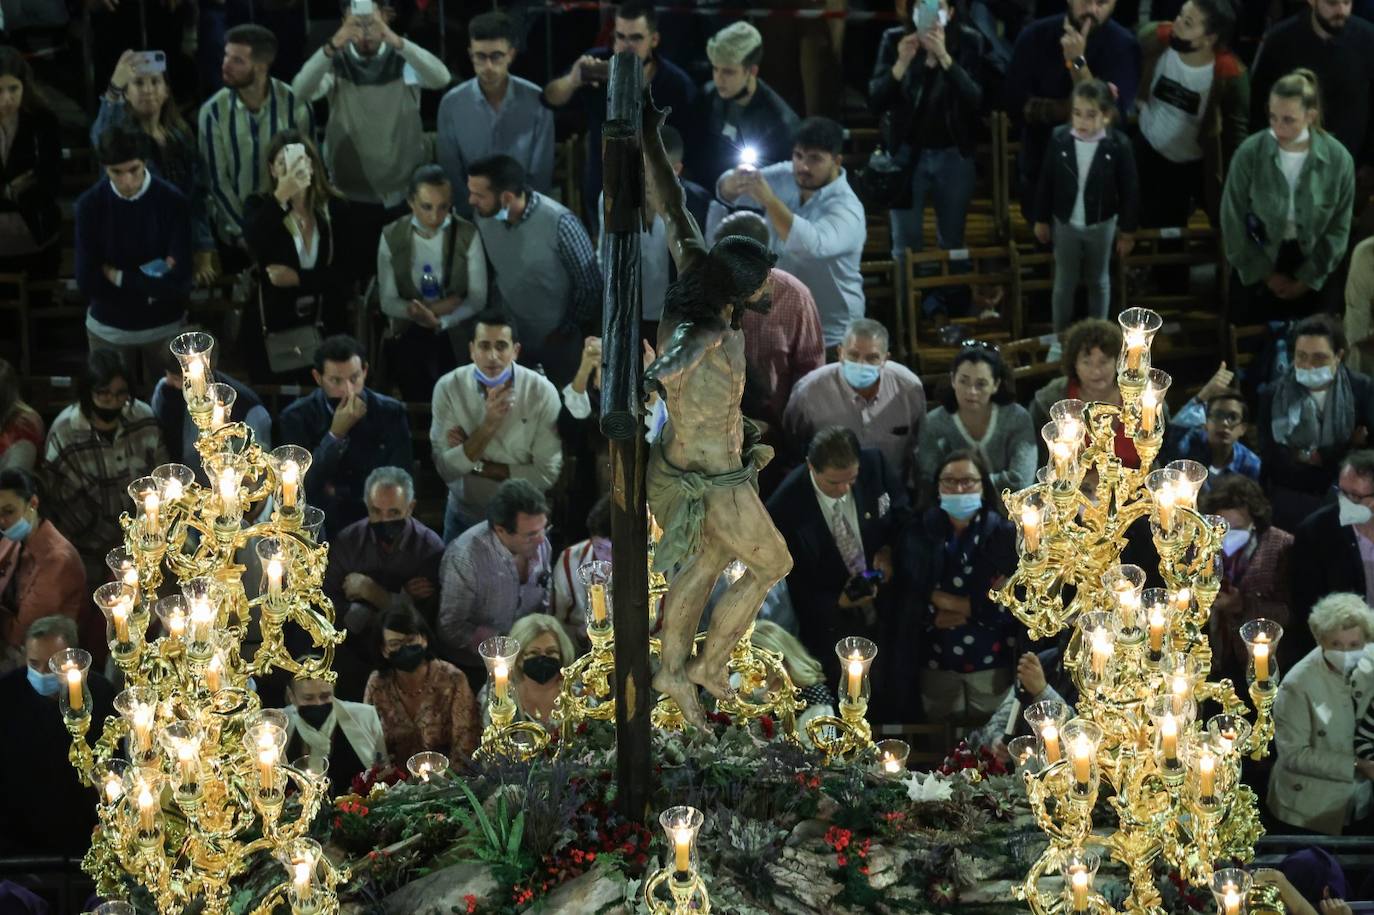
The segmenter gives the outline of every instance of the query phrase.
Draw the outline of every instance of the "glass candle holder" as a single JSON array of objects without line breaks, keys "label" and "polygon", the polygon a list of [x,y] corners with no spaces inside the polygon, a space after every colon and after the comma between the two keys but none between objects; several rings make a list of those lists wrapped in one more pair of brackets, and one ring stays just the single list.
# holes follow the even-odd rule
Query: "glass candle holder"
[{"label": "glass candle holder", "polygon": [[1154,749],[1161,769],[1166,775],[1182,775],[1184,768],[1183,749],[1191,719],[1195,712],[1195,706],[1190,698],[1181,713],[1176,713],[1172,695],[1155,696],[1145,707],[1153,726]]},{"label": "glass candle holder", "polygon": [[1215,739],[1210,734],[1191,741],[1185,749],[1185,758],[1189,775],[1189,792],[1203,808],[1217,808],[1230,786],[1229,778],[1231,758],[1220,750]]},{"label": "glass candle holder", "polygon": [[246,727],[251,728],[263,724],[268,724],[286,732],[290,731],[289,719],[285,711],[281,709],[263,708],[256,710],[249,715],[246,722]]},{"label": "glass candle holder", "polygon": [[498,636],[484,640],[479,646],[479,654],[486,667],[491,685],[491,700],[493,705],[514,704],[514,694],[510,687],[510,677],[521,648],[519,641],[507,636]]},{"label": "glass candle holder", "polygon": [[1214,870],[1210,886],[1217,903],[1219,915],[1245,915],[1247,908],[1247,899],[1252,881],[1250,874],[1241,868],[1224,868]]},{"label": "glass candle holder", "polygon": [[1045,558],[1047,545],[1045,530],[1047,517],[1052,508],[1041,492],[1030,492],[1021,501],[1014,513],[1014,519],[1017,523],[1018,535],[1018,551],[1026,560],[1034,562]]},{"label": "glass candle holder", "polygon": [[1071,720],[1064,725],[1062,732],[1072,775],[1073,793],[1080,797],[1095,795],[1097,786],[1099,769],[1097,761],[1097,752],[1103,736],[1103,730],[1092,721],[1080,718]]},{"label": "glass candle holder", "polygon": [[1086,684],[1096,688],[1109,680],[1111,664],[1115,651],[1115,614],[1101,611],[1082,614],[1079,621],[1080,635],[1080,663]]},{"label": "glass candle holder", "polygon": [[312,456],[310,451],[297,445],[283,445],[271,450],[268,460],[276,476],[276,501],[282,512],[288,514],[299,512],[303,504],[303,483],[305,475],[311,466]]},{"label": "glass candle holder", "polygon": [[906,742],[898,739],[885,739],[876,744],[878,770],[885,774],[894,776],[903,775],[907,772],[907,763],[910,752],[910,747]]},{"label": "glass candle holder", "polygon": [[155,612],[161,622],[164,635],[170,642],[181,643],[186,640],[189,626],[188,605],[183,595],[177,594],[160,598],[154,605]]},{"label": "glass candle holder", "polygon": [[124,796],[127,782],[127,776],[131,766],[127,760],[117,758],[113,758],[98,768],[95,780],[100,796],[100,802],[108,806],[116,803]]},{"label": "glass candle holder", "polygon": [[696,872],[698,865],[697,836],[705,820],[700,810],[690,806],[675,806],[665,810],[660,814],[659,821],[666,835],[668,847],[672,850],[673,871],[678,878],[684,878]]},{"label": "glass candle holder", "polygon": [[308,753],[297,758],[291,762],[291,767],[311,778],[318,780],[326,780],[328,775],[330,761],[327,755],[319,753]]},{"label": "glass candle holder", "polygon": [[1249,721],[1241,716],[1222,713],[1214,716],[1207,721],[1207,732],[1215,742],[1219,752],[1225,755],[1242,755],[1253,729]]},{"label": "glass candle holder", "polygon": [[280,786],[276,771],[287,739],[285,730],[273,723],[265,721],[246,728],[243,741],[253,761],[260,793],[267,794],[280,794]]},{"label": "glass candle holder", "polygon": [[1172,619],[1172,607],[1167,589],[1161,588],[1146,588],[1141,593],[1141,611],[1146,629],[1147,657],[1152,662],[1157,663],[1163,658],[1165,646],[1168,641]]},{"label": "glass candle holder", "polygon": [[209,387],[212,382],[211,357],[215,342],[212,336],[203,332],[187,332],[174,337],[169,344],[169,349],[181,364],[183,380],[182,390],[189,409],[193,412],[207,412],[213,407],[209,394]]},{"label": "glass candle holder", "polygon": [[1079,464],[1079,455],[1082,443],[1082,423],[1077,423],[1071,427],[1062,429],[1059,423],[1052,421],[1042,426],[1041,435],[1047,446],[1049,455],[1048,478],[1060,489],[1076,489],[1082,474]]},{"label": "glass candle holder", "polygon": [[1138,418],[1138,436],[1146,440],[1156,440],[1162,437],[1164,429],[1163,412],[1167,391],[1173,382],[1171,376],[1162,370],[1150,367],[1145,373],[1145,383],[1140,395]]},{"label": "glass candle holder", "polygon": [[1036,765],[1040,759],[1037,736],[1032,735],[1019,735],[1008,742],[1007,749],[1013,763],[1018,770],[1025,769],[1036,771]]},{"label": "glass candle holder", "polygon": [[1142,595],[1147,573],[1136,565],[1123,564],[1112,567],[1101,576],[1102,583],[1114,605],[1117,616],[1116,639],[1124,644],[1132,644],[1142,641],[1146,635],[1146,622],[1143,617],[1143,602]]},{"label": "glass candle holder", "polygon": [[262,570],[262,577],[259,583],[259,593],[266,596],[269,603],[276,605],[281,603],[286,587],[286,578],[290,557],[283,541],[270,537],[266,537],[259,540],[255,547],[255,551],[259,559]]},{"label": "glass candle holder", "polygon": [[1096,854],[1080,849],[1076,849],[1062,855],[1061,870],[1065,883],[1065,910],[1079,913],[1088,912],[1094,879],[1100,865],[1100,857]]},{"label": "glass candle holder", "polygon": [[199,793],[202,736],[190,723],[178,721],[167,726],[160,734],[161,743],[168,758],[168,770],[171,774],[171,779],[180,794],[191,795]]},{"label": "glass candle holder", "polygon": [[213,650],[205,666],[204,674],[202,682],[207,692],[213,695],[218,692],[224,687],[229,668],[223,646],[219,640],[215,640]]},{"label": "glass candle holder", "polygon": [[128,723],[130,757],[137,765],[141,766],[157,762],[154,747],[154,730],[157,719],[158,696],[156,690],[150,687],[135,686],[127,688],[116,696],[114,702],[115,709]]},{"label": "glass candle holder", "polygon": [[92,658],[90,652],[77,648],[69,648],[53,654],[49,660],[49,669],[61,679],[61,687],[58,694],[59,708],[64,718],[69,719],[89,718],[91,714],[91,696],[87,680]]},{"label": "glass candle holder", "polygon": [[1283,634],[1283,627],[1275,621],[1264,619],[1254,619],[1241,625],[1240,634],[1247,647],[1249,658],[1247,666],[1247,678],[1260,690],[1266,692],[1276,690],[1279,672],[1277,662],[1277,646]]},{"label": "glass candle holder", "polygon": [[611,625],[612,615],[611,589],[612,585],[612,563],[604,560],[592,560],[579,565],[578,576],[587,591],[588,625],[600,629],[604,629]]},{"label": "glass candle holder", "polygon": [[142,594],[140,575],[138,570],[135,556],[125,547],[121,546],[111,550],[106,554],[105,562],[116,580],[122,583],[131,596],[134,607],[134,612],[138,612]]},{"label": "glass candle holder", "polygon": [[301,531],[313,542],[318,544],[325,520],[325,512],[317,507],[306,505],[301,510]]},{"label": "glass candle holder", "polygon": [[247,470],[247,461],[244,455],[228,451],[221,451],[207,457],[204,462],[215,496],[216,519],[215,528],[222,530],[230,529],[237,530],[241,523],[245,508],[243,486],[244,476]]},{"label": "glass candle holder", "polygon": [[1055,699],[1037,701],[1023,712],[1026,721],[1032,729],[1039,753],[1047,765],[1054,764],[1064,758],[1062,730],[1071,717],[1071,709],[1066,703]]},{"label": "glass candle holder", "polygon": [[120,901],[106,901],[97,906],[93,911],[91,915],[137,915],[136,910],[131,903]]},{"label": "glass candle holder", "polygon": [[1164,324],[1160,315],[1149,309],[1133,306],[1122,311],[1118,318],[1123,334],[1123,341],[1117,364],[1118,378],[1128,382],[1142,380],[1150,367],[1150,348],[1154,337]]},{"label": "glass candle holder", "polygon": [[1152,528],[1157,534],[1167,538],[1172,537],[1177,529],[1180,507],[1182,477],[1178,471],[1165,468],[1151,472],[1146,479],[1146,487],[1153,501]]},{"label": "glass candle holder", "polygon": [[151,544],[162,540],[162,497],[160,484],[154,476],[148,475],[137,478],[126,487],[126,491],[135,506],[136,530],[142,543]]},{"label": "glass candle holder", "polygon": [[154,768],[136,767],[127,771],[124,794],[125,802],[129,805],[137,823],[137,836],[146,844],[154,837],[160,835],[161,827],[161,799],[162,777]]},{"label": "glass candle holder", "polygon": [[112,653],[117,661],[125,662],[136,656],[141,645],[143,633],[134,616],[134,605],[133,598],[122,581],[104,583],[93,592],[94,603],[106,618],[106,638]]},{"label": "glass candle holder", "polygon": [[296,911],[313,908],[322,886],[324,876],[322,869],[324,858],[323,849],[316,840],[304,837],[293,839],[280,853],[279,859],[286,870],[290,881],[287,892],[288,900]]},{"label": "glass candle holder", "polygon": [[158,483],[161,500],[165,508],[169,508],[184,497],[195,480],[195,473],[190,467],[179,463],[170,463],[161,465],[153,470],[152,475]]},{"label": "glass candle holder", "polygon": [[207,661],[212,652],[211,641],[218,625],[221,588],[212,578],[201,576],[182,582],[181,589],[188,613],[190,650],[193,656]]},{"label": "glass candle holder", "polygon": [[407,761],[406,766],[411,775],[423,783],[428,783],[432,777],[436,777],[442,775],[448,771],[450,763],[449,758],[440,752],[425,751],[412,755]]},{"label": "glass candle holder", "polygon": [[1180,494],[1180,504],[1196,511],[1196,502],[1198,494],[1208,478],[1209,472],[1207,467],[1200,462],[1189,460],[1176,460],[1166,464],[1166,469],[1178,471],[1181,479]]},{"label": "glass candle holder", "polygon": [[841,673],[839,689],[842,704],[852,704],[867,703],[871,690],[869,673],[879,647],[872,641],[864,637],[850,636],[841,639],[836,643],[835,650],[841,666]]},{"label": "glass candle holder", "polygon": [[1086,416],[1087,404],[1079,399],[1070,398],[1058,401],[1050,408],[1049,413],[1050,419],[1058,424],[1065,441],[1081,440],[1087,431],[1086,424]]}]

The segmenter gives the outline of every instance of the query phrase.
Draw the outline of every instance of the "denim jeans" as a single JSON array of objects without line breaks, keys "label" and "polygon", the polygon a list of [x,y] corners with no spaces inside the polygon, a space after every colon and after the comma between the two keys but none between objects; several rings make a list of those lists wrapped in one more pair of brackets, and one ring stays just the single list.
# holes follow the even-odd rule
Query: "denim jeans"
[{"label": "denim jeans", "polygon": [[906,302],[905,277],[905,250],[920,252],[924,248],[923,225],[925,204],[928,197],[936,211],[936,245],[943,250],[963,248],[967,212],[973,193],[976,176],[974,158],[963,156],[957,146],[938,149],[924,149],[917,154],[911,178],[911,209],[890,209],[893,257],[898,263],[899,301]]},{"label": "denim jeans", "polygon": [[450,493],[447,499],[445,511],[443,537],[445,544],[449,543],[469,528],[486,519],[471,517],[463,511],[457,499]]},{"label": "denim jeans", "polygon": [[1114,216],[1109,219],[1081,227],[1055,220],[1053,224],[1054,279],[1052,299],[1053,330],[1057,333],[1064,331],[1071,322],[1076,288],[1081,280],[1086,285],[1088,294],[1088,317],[1106,319],[1110,300],[1110,265],[1118,218]]}]

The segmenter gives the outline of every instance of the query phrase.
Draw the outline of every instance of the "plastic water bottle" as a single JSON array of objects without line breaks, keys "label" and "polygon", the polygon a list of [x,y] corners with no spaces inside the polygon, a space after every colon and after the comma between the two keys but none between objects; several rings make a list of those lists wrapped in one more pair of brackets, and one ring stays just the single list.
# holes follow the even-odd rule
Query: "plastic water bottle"
[{"label": "plastic water bottle", "polygon": [[421,296],[425,302],[434,302],[442,298],[442,288],[431,264],[425,264],[423,268],[420,286]]}]

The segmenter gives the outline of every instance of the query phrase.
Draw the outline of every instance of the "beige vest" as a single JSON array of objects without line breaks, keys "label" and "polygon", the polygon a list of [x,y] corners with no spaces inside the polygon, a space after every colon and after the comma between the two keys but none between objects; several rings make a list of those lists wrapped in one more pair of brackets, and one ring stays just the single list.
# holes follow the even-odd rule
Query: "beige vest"
[{"label": "beige vest", "polygon": [[[447,229],[446,250],[447,264],[435,265],[441,272],[440,283],[446,295],[455,295],[465,299],[468,293],[467,259],[469,249],[477,233],[476,227],[470,222],[453,213]],[[406,300],[422,298],[413,281],[413,268],[414,250],[412,216],[407,214],[386,226],[383,233],[391,254],[393,272],[399,297]]]}]

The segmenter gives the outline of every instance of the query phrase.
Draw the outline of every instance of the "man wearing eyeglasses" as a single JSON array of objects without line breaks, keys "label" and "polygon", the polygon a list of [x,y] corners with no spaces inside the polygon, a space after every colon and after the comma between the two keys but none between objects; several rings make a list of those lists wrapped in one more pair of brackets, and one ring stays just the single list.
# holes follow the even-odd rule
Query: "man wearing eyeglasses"
[{"label": "man wearing eyeglasses", "polygon": [[[469,39],[468,54],[476,76],[447,91],[438,109],[436,155],[455,188],[467,188],[468,164],[500,152],[513,157],[524,169],[529,185],[538,193],[549,194],[553,189],[554,145],[553,113],[542,104],[540,86],[509,73],[516,56],[517,34],[514,22],[503,12],[487,12],[472,18],[468,28]],[[458,193],[454,202],[455,211],[469,219],[473,211],[464,194]]]},{"label": "man wearing eyeglasses", "polygon": [[1169,460],[1184,459],[1196,461],[1209,468],[1209,477],[1203,488],[1209,488],[1214,478],[1227,474],[1237,474],[1259,482],[1261,470],[1261,459],[1241,441],[1248,431],[1249,408],[1240,392],[1230,387],[1234,375],[1223,362],[1215,374],[1169,423],[1170,443],[1166,443],[1165,451]]}]

